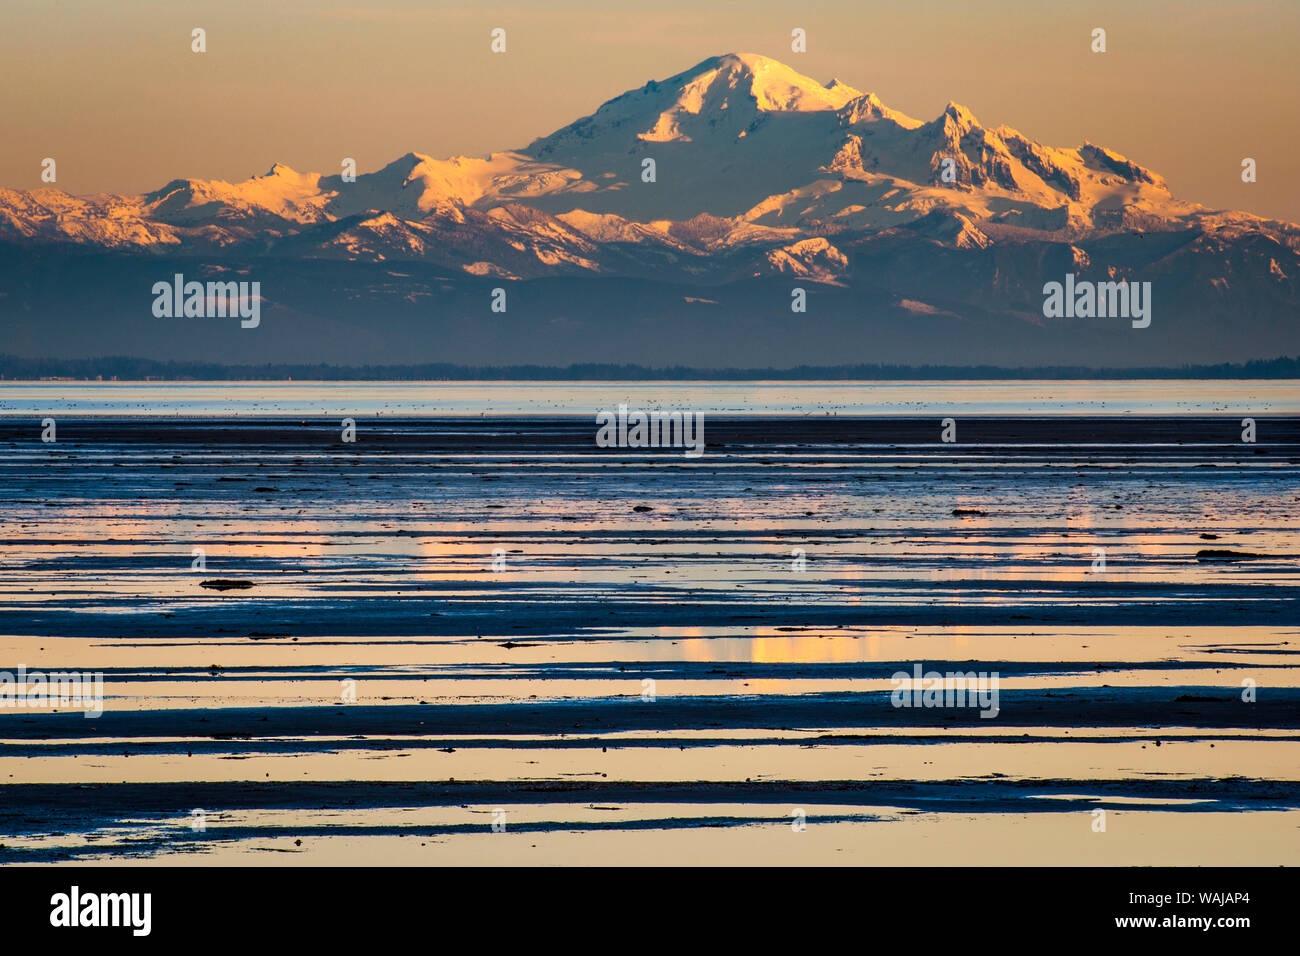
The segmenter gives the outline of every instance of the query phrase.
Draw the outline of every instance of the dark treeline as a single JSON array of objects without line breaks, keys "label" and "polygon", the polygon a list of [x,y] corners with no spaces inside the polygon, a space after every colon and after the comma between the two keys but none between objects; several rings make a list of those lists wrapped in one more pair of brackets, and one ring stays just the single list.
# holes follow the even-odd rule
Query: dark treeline
[{"label": "dark treeline", "polygon": [[442,363],[410,365],[365,365],[355,366],[276,364],[254,365],[225,365],[196,362],[169,362],[127,357],[80,359],[37,359],[0,355],[0,378],[26,380],[46,378],[187,381],[369,380],[374,381],[478,381],[501,380],[546,381],[577,380],[587,381],[704,380],[729,381],[785,380],[871,380],[1180,379],[1300,379],[1300,357],[1258,360],[1240,364],[1190,365],[1175,367],[1095,368],[1068,366],[1006,368],[991,366],[913,366],[883,365],[801,366],[779,369],[705,369],[680,366],[665,368],[593,363],[563,367],[526,365],[472,367]]}]

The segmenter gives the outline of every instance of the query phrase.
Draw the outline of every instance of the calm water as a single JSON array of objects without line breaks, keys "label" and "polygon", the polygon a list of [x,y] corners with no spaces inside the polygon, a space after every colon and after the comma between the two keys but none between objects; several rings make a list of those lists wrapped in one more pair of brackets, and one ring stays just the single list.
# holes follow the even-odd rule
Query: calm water
[{"label": "calm water", "polygon": [[[938,444],[938,418],[713,418],[704,457],[593,449],[590,419],[362,421],[362,441],[343,444],[336,421],[69,418],[56,443],[39,441],[39,417],[0,420],[0,660],[2,668],[103,673],[104,714],[0,708],[0,867],[8,862],[593,863],[1295,864],[1300,861],[1300,512],[1298,420],[1260,416],[1264,438],[1242,444],[1236,422],[1212,416],[1094,422],[1080,416],[961,420],[962,443]],[[916,667],[999,675],[999,714],[986,720],[971,708],[896,708],[891,676]],[[1237,561],[1198,560],[1205,547],[1255,554]],[[1110,833],[1093,832],[1094,809],[1108,811]],[[194,807],[208,810],[204,833],[188,826]],[[792,832],[793,811],[807,813],[807,832]],[[213,590],[214,578],[251,586]],[[499,807],[509,830],[490,829]]]},{"label": "calm water", "polygon": [[820,415],[1017,414],[1300,414],[1300,381],[1226,380],[1150,380],[1126,381],[825,382],[542,382],[422,383],[362,382],[220,382],[168,383],[128,382],[0,382],[0,416],[44,414],[221,416],[294,415],[494,416],[587,414],[625,402],[632,408],[676,407],[712,414]]},{"label": "calm water", "polygon": [[[1300,508],[1297,382],[942,383],[0,384],[0,663],[7,669],[102,673],[104,714],[0,707],[0,867],[9,862],[590,863],[1293,865],[1300,861]],[[592,411],[621,402],[695,407],[710,413],[706,453],[595,448]],[[997,675],[999,713],[894,706],[893,675],[915,668]],[[938,442],[940,417],[960,419],[960,443]],[[343,443],[338,418],[356,415],[363,440]],[[1247,414],[1261,423],[1258,443],[1239,440]],[[39,440],[46,414],[58,419],[58,442]],[[1095,809],[1111,814],[1108,836],[1092,830]],[[206,831],[190,829],[194,807],[207,808]]]}]

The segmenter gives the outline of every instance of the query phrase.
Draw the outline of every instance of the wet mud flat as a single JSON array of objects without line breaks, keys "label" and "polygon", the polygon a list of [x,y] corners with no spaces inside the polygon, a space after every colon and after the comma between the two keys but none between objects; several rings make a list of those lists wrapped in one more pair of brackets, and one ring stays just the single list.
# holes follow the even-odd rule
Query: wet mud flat
[{"label": "wet mud flat", "polygon": [[[357,418],[354,443],[336,418],[58,418],[58,442],[42,444],[40,421],[0,419],[0,670],[102,672],[104,714],[92,720],[69,708],[0,707],[0,863],[88,860],[144,862],[960,862],[1295,863],[1300,861],[1300,671],[1300,419],[1257,416],[1251,443],[1238,416],[959,417],[947,443],[940,418],[708,418],[703,458],[675,449],[599,449],[593,417]],[[896,707],[897,673],[997,675],[996,715],[972,706]]]}]

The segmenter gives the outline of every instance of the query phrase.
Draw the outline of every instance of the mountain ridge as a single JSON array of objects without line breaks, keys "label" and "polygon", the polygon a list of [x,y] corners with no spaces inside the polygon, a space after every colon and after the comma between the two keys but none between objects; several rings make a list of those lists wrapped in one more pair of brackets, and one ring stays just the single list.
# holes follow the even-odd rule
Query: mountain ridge
[{"label": "mountain ridge", "polygon": [[[31,250],[37,259],[96,255],[193,260],[205,270],[254,269],[258,262],[305,274],[313,261],[420,271],[421,289],[366,285],[340,274],[344,298],[357,304],[436,300],[436,291],[486,279],[516,282],[591,278],[648,281],[660,288],[719,288],[777,279],[857,292],[868,319],[914,325],[886,329],[898,342],[928,326],[974,336],[973,324],[997,341],[1043,336],[1042,285],[1069,270],[1097,281],[1159,280],[1162,307],[1180,312],[1182,342],[1162,342],[1170,362],[1219,360],[1216,342],[1239,349],[1243,322],[1265,328],[1281,351],[1299,351],[1300,225],[1228,210],[1214,210],[1174,197],[1160,174],[1089,140],[1074,148],[1048,147],[1006,125],[988,127],[955,100],[931,121],[914,119],[838,79],[822,83],[758,54],[724,54],[608,100],[593,112],[518,149],[441,159],[413,150],[348,182],[341,173],[300,172],[281,162],[241,183],[177,178],[145,194],[76,196],[47,188],[25,191],[0,188],[0,244]],[[1049,352],[1024,358],[1041,365],[1064,358]],[[11,309],[24,293],[16,286],[0,306]],[[853,309],[854,296],[836,296],[834,309]]]},{"label": "mountain ridge", "polygon": [[[237,183],[181,178],[139,196],[112,194],[77,197],[55,190],[0,190],[0,236],[145,247],[155,243],[226,247],[246,240],[240,225],[278,233],[370,212],[389,212],[415,222],[431,215],[461,221],[465,210],[520,203],[557,215],[576,212],[620,218],[632,226],[691,219],[700,214],[771,225],[792,220],[809,235],[888,228],[903,221],[918,223],[938,209],[961,224],[1016,225],[1065,238],[1095,235],[1136,223],[1147,229],[1181,226],[1199,219],[1271,228],[1295,235],[1300,226],[1238,212],[1209,209],[1173,198],[1162,177],[1112,150],[1085,141],[1073,150],[1046,146],[1007,126],[984,127],[970,109],[951,100],[936,119],[924,123],[887,108],[877,97],[835,80],[823,85],[770,58],[755,54],[726,54],[614,98],[593,112],[518,150],[440,159],[413,150],[349,183],[339,174],[300,172],[277,160],[266,173]],[[762,150],[776,162],[739,153],[748,137],[767,138],[771,122],[795,124],[776,133],[811,145]],[[685,148],[696,168],[688,178],[672,181],[674,154]],[[642,158],[657,159],[656,183],[638,183]],[[736,176],[740,159],[748,163],[748,176]]]}]

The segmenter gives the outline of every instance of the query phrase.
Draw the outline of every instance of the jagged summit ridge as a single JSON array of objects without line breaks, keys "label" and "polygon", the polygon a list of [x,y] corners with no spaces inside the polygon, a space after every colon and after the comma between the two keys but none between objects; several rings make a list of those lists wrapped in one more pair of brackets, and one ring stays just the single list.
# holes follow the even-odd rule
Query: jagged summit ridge
[{"label": "jagged summit ridge", "polygon": [[[780,272],[816,261],[817,278],[835,282],[853,267],[841,247],[894,236],[901,227],[940,245],[966,250],[1035,237],[1075,241],[1119,231],[1230,227],[1238,231],[1264,228],[1254,216],[1215,213],[1173,198],[1160,175],[1090,141],[1074,149],[1050,148],[1007,126],[985,127],[971,109],[952,101],[929,123],[914,119],[836,78],[823,84],[770,57],[730,52],[615,97],[590,114],[516,151],[443,159],[413,151],[356,177],[299,171],[283,161],[243,182],[178,178],[143,196],[73,197],[55,190],[0,190],[0,236],[121,248],[182,247],[200,251],[255,248],[308,257],[435,259],[478,274],[526,275],[568,270],[716,269],[735,258],[761,271],[778,262]],[[1295,228],[1272,224],[1287,243]],[[648,254],[653,265],[630,264]]]},{"label": "jagged summit ridge", "polygon": [[[177,178],[144,195],[73,196],[53,188],[0,191],[0,306],[10,347],[41,355],[52,335],[85,348],[174,357],[170,349],[267,361],[274,355],[356,361],[360,352],[388,362],[457,349],[463,362],[501,361],[501,347],[518,347],[526,361],[605,360],[646,342],[708,342],[692,361],[730,365],[771,360],[831,365],[851,354],[870,361],[1003,363],[1014,353],[1044,364],[1113,361],[1115,326],[1058,322],[1043,312],[1043,284],[1077,273],[1085,283],[1152,282],[1161,313],[1148,329],[1124,336],[1123,355],[1136,362],[1143,347],[1166,363],[1234,360],[1300,352],[1300,227],[1240,213],[1218,212],[1175,198],[1159,174],[1101,145],[1053,148],[1007,125],[986,126],[973,110],[953,101],[928,122],[912,118],[839,79],[822,84],[767,56],[728,54],[614,97],[591,113],[520,149],[442,159],[414,150],[380,165],[370,156],[309,173],[279,161],[240,182]],[[261,275],[267,316],[256,336],[224,337],[219,325],[160,324],[139,301],[158,279],[179,273]],[[509,315],[484,313],[485,292],[518,279]],[[791,288],[805,290],[807,320],[790,322]]]},{"label": "jagged summit ridge", "polygon": [[763,114],[793,112],[828,112],[836,110],[864,94],[837,80],[825,86],[772,58],[743,52],[708,58],[687,70],[661,81],[653,81],[604,103],[596,112],[530,144],[523,152],[542,159],[564,154],[575,147],[601,151],[622,145],[629,129],[635,138],[645,143],[688,142],[698,138],[702,132],[720,127],[733,138],[760,119]]}]

